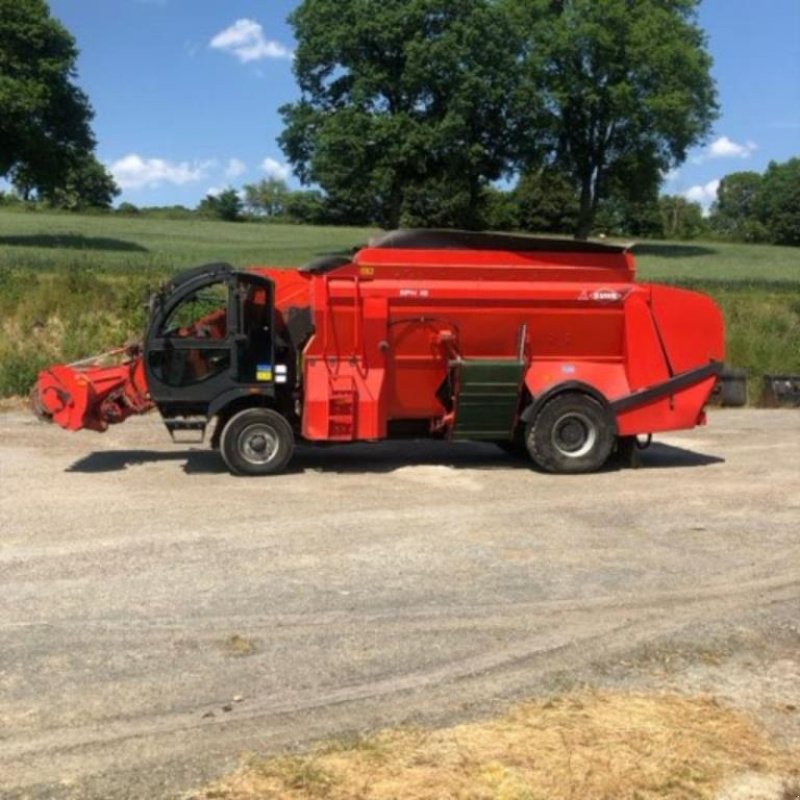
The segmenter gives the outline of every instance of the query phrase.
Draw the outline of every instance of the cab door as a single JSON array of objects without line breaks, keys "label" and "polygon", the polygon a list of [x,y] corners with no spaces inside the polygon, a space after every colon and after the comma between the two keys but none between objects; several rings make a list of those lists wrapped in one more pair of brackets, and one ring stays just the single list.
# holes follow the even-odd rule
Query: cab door
[{"label": "cab door", "polygon": [[264,276],[238,271],[227,265],[220,265],[204,270],[195,270],[177,279],[166,296],[159,296],[154,304],[146,346],[146,372],[151,396],[165,416],[181,414],[205,414],[212,403],[222,395],[241,387],[256,386],[265,394],[274,393],[272,328],[274,311],[272,282]]}]

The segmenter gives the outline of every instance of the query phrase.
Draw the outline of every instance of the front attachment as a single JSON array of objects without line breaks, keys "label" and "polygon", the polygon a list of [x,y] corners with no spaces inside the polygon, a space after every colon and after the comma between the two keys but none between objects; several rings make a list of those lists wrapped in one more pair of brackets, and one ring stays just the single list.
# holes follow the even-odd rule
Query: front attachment
[{"label": "front attachment", "polygon": [[90,429],[103,432],[112,424],[120,423],[132,415],[145,413],[153,407],[147,391],[140,348],[136,345],[68,365],[56,365],[41,372],[30,396],[32,410],[41,419],[52,421],[69,430]]}]

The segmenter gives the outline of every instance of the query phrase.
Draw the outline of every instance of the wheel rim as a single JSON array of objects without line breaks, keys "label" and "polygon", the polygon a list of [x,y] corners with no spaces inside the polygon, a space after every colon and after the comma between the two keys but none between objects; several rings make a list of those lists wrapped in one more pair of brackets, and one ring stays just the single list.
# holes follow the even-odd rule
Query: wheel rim
[{"label": "wheel rim", "polygon": [[597,429],[593,421],[585,414],[578,412],[570,412],[561,416],[553,427],[552,432],[552,445],[562,456],[570,458],[580,458],[591,452],[597,442],[598,436]]},{"label": "wheel rim", "polygon": [[275,431],[271,426],[261,423],[248,425],[240,434],[237,441],[237,448],[245,460],[250,464],[262,466],[270,463],[277,457],[280,445],[279,438]]}]

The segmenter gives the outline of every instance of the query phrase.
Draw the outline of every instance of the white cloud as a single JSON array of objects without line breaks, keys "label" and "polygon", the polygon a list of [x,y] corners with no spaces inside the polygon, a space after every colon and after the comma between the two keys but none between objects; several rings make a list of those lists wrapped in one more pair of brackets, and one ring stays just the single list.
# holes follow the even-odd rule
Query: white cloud
[{"label": "white cloud", "polygon": [[267,174],[270,177],[285,181],[288,180],[291,174],[291,168],[286,164],[281,163],[274,159],[268,157],[262,162],[261,167]]},{"label": "white cloud", "polygon": [[244,63],[266,59],[274,59],[293,58],[291,49],[276,41],[267,39],[261,25],[253,20],[244,18],[236,21],[232,25],[216,34],[210,41],[210,47],[216,49],[231,53]]},{"label": "white cloud", "polygon": [[697,165],[701,164],[710,159],[736,158],[749,159],[758,148],[757,144],[751,140],[749,140],[743,144],[738,143],[724,135],[719,137],[715,140],[698,155],[692,158],[691,162]]},{"label": "white cloud", "polygon": [[109,169],[121,189],[155,188],[163,184],[183,185],[204,179],[210,169],[216,166],[215,160],[176,163],[158,158],[144,158],[137,154],[130,154],[110,164]]},{"label": "white cloud", "polygon": [[708,154],[710,158],[749,158],[758,148],[755,142],[748,141],[744,144],[740,144],[735,142],[726,136],[722,136],[712,142],[708,149]]},{"label": "white cloud", "polygon": [[697,185],[693,186],[684,193],[684,197],[689,201],[699,203],[707,211],[711,205],[717,198],[717,194],[720,184],[720,179],[715,179],[703,185]]},{"label": "white cloud", "polygon": [[238,158],[231,158],[228,162],[225,172],[225,176],[230,179],[235,179],[244,174],[247,170],[246,164]]},{"label": "white cloud", "polygon": [[661,173],[662,179],[670,183],[675,182],[680,176],[680,170],[676,168]]}]

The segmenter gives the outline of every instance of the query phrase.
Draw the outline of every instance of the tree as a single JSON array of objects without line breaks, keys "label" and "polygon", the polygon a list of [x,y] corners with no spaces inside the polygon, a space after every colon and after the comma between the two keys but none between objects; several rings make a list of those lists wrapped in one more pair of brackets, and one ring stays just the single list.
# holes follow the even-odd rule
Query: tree
[{"label": "tree", "polygon": [[209,194],[200,203],[197,210],[201,215],[212,217],[226,221],[240,221],[243,207],[242,201],[237,191],[232,188],[228,188],[217,195]]},{"label": "tree", "polygon": [[120,191],[113,178],[102,164],[93,155],[86,155],[74,161],[68,172],[63,185],[58,188],[45,192],[44,196],[53,206],[71,210],[79,210],[87,208],[108,209]]},{"label": "tree", "polygon": [[574,231],[578,213],[578,197],[575,187],[569,179],[555,169],[539,169],[522,175],[515,189],[514,193],[519,209],[519,217],[520,227],[527,232],[538,233],[570,233]]},{"label": "tree", "polygon": [[751,242],[768,241],[770,233],[758,217],[757,206],[759,197],[763,190],[763,177],[754,171],[730,173],[721,180],[717,193],[717,199],[712,209],[711,224],[715,231],[724,236],[738,240]]},{"label": "tree", "polygon": [[781,164],[774,162],[770,163],[763,177],[762,188],[755,202],[756,211],[759,219],[769,232],[772,243],[796,246],[800,245],[800,158],[793,158]]},{"label": "tree", "polygon": [[661,217],[662,237],[669,239],[691,239],[695,238],[704,232],[707,226],[703,217],[703,210],[699,203],[692,202],[681,196],[671,196],[667,195],[659,198],[658,205]]},{"label": "tree", "polygon": [[800,158],[795,158],[783,163],[771,162],[763,176],[755,172],[740,172],[729,174],[721,180],[710,221],[713,229],[722,235],[739,241],[754,242],[770,241],[777,244],[800,245]]},{"label": "tree", "polygon": [[509,169],[532,99],[522,97],[520,59],[521,37],[498,0],[304,0],[290,17],[298,44],[293,68],[302,93],[301,99],[280,109],[286,126],[279,143],[303,182],[320,184],[326,195],[329,216],[350,223],[376,223],[395,228],[400,224],[479,226],[486,185]]},{"label": "tree", "polygon": [[71,170],[79,169],[81,162],[93,152],[95,142],[90,126],[93,112],[86,96],[74,83],[77,51],[74,39],[60,23],[51,17],[45,0],[0,0],[0,177],[9,176],[27,200],[34,190],[47,194],[64,187]]},{"label": "tree", "polygon": [[490,186],[485,191],[485,198],[484,227],[490,230],[499,231],[513,231],[520,228],[520,211],[518,202],[514,191],[509,191]]},{"label": "tree", "polygon": [[260,216],[273,217],[279,217],[284,215],[286,211],[286,203],[290,192],[285,182],[274,177],[265,179],[256,184],[249,184],[244,186],[244,206],[252,213]]},{"label": "tree", "polygon": [[508,0],[520,28],[529,34],[525,54],[529,79],[544,104],[537,125],[541,137],[535,137],[527,161],[535,168],[541,160],[541,138],[549,141],[547,160],[573,179],[581,195],[575,234],[582,238],[589,234],[599,204],[619,172],[629,172],[632,163],[658,167],[648,173],[657,187],[660,173],[684,161],[688,149],[704,139],[717,115],[716,88],[710,74],[711,58],[707,51],[705,35],[696,23],[696,0]]},{"label": "tree", "polygon": [[594,227],[606,233],[632,237],[655,237],[662,234],[662,221],[658,203],[659,188],[662,178],[657,159],[646,153],[632,153],[619,159],[614,170],[610,173],[602,197],[598,200]]}]

